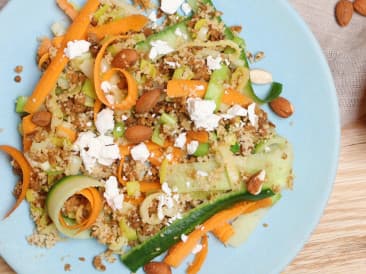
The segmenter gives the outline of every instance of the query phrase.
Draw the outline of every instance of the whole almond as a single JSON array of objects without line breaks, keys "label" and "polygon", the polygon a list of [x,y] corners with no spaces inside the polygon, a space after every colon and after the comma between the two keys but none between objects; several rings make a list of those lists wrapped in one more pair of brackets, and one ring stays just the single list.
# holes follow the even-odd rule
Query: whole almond
[{"label": "whole almond", "polygon": [[273,111],[279,116],[283,118],[287,118],[291,116],[294,112],[294,108],[290,101],[289,101],[283,97],[278,97],[269,103],[270,106]]},{"label": "whole almond", "polygon": [[121,51],[117,53],[111,63],[113,67],[115,67],[123,69],[128,68],[132,66],[136,63],[139,58],[138,52],[133,49],[122,49]]},{"label": "whole almond", "polygon": [[335,10],[336,18],[340,26],[347,26],[351,20],[353,15],[353,3],[347,0],[340,0],[336,5],[336,6]]},{"label": "whole almond", "polygon": [[136,103],[135,109],[137,113],[145,113],[150,111],[157,103],[160,97],[161,91],[158,89],[153,89],[155,90],[148,91],[142,94],[139,98]]},{"label": "whole almond", "polygon": [[355,10],[355,11],[364,16],[366,16],[366,0],[355,0],[353,4],[353,6]]},{"label": "whole almond", "polygon": [[251,177],[249,179],[246,184],[248,192],[253,195],[257,195],[261,192],[265,178],[266,174],[264,170],[262,170],[258,172]]},{"label": "whole almond", "polygon": [[125,136],[128,142],[131,143],[135,144],[143,142],[149,140],[152,136],[152,128],[146,126],[136,125],[137,126],[132,126],[126,129]]},{"label": "whole almond", "polygon": [[51,123],[52,115],[50,112],[46,111],[40,111],[33,114],[31,119],[33,123],[37,125],[37,126],[46,127]]},{"label": "whole almond", "polygon": [[172,273],[171,269],[169,265],[163,262],[150,262],[144,266],[144,270],[146,274],[170,274]]}]

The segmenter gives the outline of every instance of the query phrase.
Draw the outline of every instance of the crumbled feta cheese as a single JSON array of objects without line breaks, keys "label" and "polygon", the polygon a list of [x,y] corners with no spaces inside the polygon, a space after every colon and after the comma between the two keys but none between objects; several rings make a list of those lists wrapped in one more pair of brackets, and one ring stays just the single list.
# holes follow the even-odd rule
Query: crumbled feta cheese
[{"label": "crumbled feta cheese", "polygon": [[192,10],[191,6],[187,3],[186,2],[181,5],[182,11],[183,11],[185,15],[189,15],[190,14]]},{"label": "crumbled feta cheese", "polygon": [[152,21],[152,27],[153,29],[157,28],[158,24],[157,26],[157,15],[156,11],[152,11],[148,16],[149,20]]},{"label": "crumbled feta cheese", "polygon": [[67,30],[65,23],[61,21],[59,21],[54,23],[53,23],[51,27],[51,30],[55,37],[56,36],[61,36],[65,34],[66,32],[66,28]]},{"label": "crumbled feta cheese", "polygon": [[90,127],[94,124],[90,121],[86,123],[87,128],[88,127]]},{"label": "crumbled feta cheese", "polygon": [[187,144],[187,153],[190,155],[194,154],[196,151],[199,145],[199,142],[194,140]]},{"label": "crumbled feta cheese", "polygon": [[184,234],[181,234],[181,238],[182,242],[186,242],[188,240],[188,236]]},{"label": "crumbled feta cheese", "polygon": [[186,185],[188,189],[191,185],[191,182],[187,181],[186,184]]},{"label": "crumbled feta cheese", "polygon": [[259,69],[254,69],[250,70],[250,80],[255,84],[269,84],[273,82],[273,78],[271,73],[267,71]]},{"label": "crumbled feta cheese", "polygon": [[174,146],[179,148],[183,149],[186,143],[186,133],[183,133],[179,134],[175,141]]},{"label": "crumbled feta cheese", "polygon": [[177,11],[184,1],[185,0],[161,0],[161,5],[160,9],[167,14],[171,14],[169,15],[176,13]]},{"label": "crumbled feta cheese", "polygon": [[162,191],[168,195],[170,196],[172,192],[170,188],[166,182],[163,182],[162,187]]},{"label": "crumbled feta cheese", "polygon": [[199,98],[189,98],[187,101],[187,109],[191,119],[195,124],[196,128],[203,128],[207,130],[207,131],[211,131],[218,127],[219,122],[222,117],[218,115],[214,114],[215,108],[216,110],[216,105],[214,101],[210,100],[203,100]]},{"label": "crumbled feta cheese", "polygon": [[165,65],[166,63],[170,68],[175,69],[180,67],[180,64],[176,62],[166,61],[165,59],[164,63],[165,61]]},{"label": "crumbled feta cheese", "polygon": [[269,151],[270,153],[271,149],[269,146],[265,146],[264,148],[264,152],[268,153]]},{"label": "crumbled feta cheese", "polygon": [[115,125],[114,120],[114,113],[111,109],[107,108],[104,109],[98,113],[96,118],[95,125],[99,133],[102,135],[106,134],[109,131],[113,130]]},{"label": "crumbled feta cheese", "polygon": [[150,42],[151,48],[149,55],[149,59],[154,59],[160,55],[163,55],[168,54],[174,51],[174,49],[170,47],[166,41],[158,40]]},{"label": "crumbled feta cheese", "polygon": [[106,182],[105,183],[105,188],[104,197],[106,200],[109,206],[114,210],[121,210],[123,206],[124,195],[122,194],[118,188],[118,182],[115,176],[110,176]]},{"label": "crumbled feta cheese", "polygon": [[202,244],[197,244],[192,250],[192,254],[196,254],[201,251],[203,247]]},{"label": "crumbled feta cheese", "polygon": [[235,105],[229,109],[226,113],[227,114],[222,114],[221,117],[225,119],[231,119],[238,116],[244,117],[247,116],[248,111],[244,108],[239,105]]},{"label": "crumbled feta cheese", "polygon": [[70,60],[80,56],[89,51],[90,45],[91,45],[90,42],[83,40],[76,40],[74,41],[70,41],[67,43],[67,47],[64,49],[64,53]]},{"label": "crumbled feta cheese", "polygon": [[164,219],[165,215],[165,211],[164,208],[170,209],[173,208],[174,204],[173,198],[165,194],[163,194],[158,197],[158,202],[157,213],[159,220],[160,220]]},{"label": "crumbled feta cheese", "polygon": [[207,177],[209,174],[208,173],[204,171],[198,170],[197,173],[197,175],[203,177]]},{"label": "crumbled feta cheese", "polygon": [[178,35],[176,36],[181,37],[186,40],[187,40],[188,36],[187,38],[187,34],[183,33],[180,28],[176,28],[175,33],[174,31],[175,35]]},{"label": "crumbled feta cheese", "polygon": [[129,117],[126,115],[122,115],[121,117],[122,121],[124,121],[128,120]]},{"label": "crumbled feta cheese", "polygon": [[97,163],[107,166],[111,165],[115,160],[120,159],[120,154],[118,146],[114,142],[113,137],[107,136],[99,136],[97,137],[94,133],[89,131],[90,132],[83,132],[79,134],[78,138],[74,144],[74,150],[80,151],[80,155],[83,161],[84,166],[88,172],[92,172],[93,169]]},{"label": "crumbled feta cheese", "polygon": [[256,105],[257,104],[253,103],[248,106],[248,117],[250,122],[252,126],[257,127],[258,125],[258,117],[255,112],[255,109]]},{"label": "crumbled feta cheese", "polygon": [[139,145],[134,146],[131,150],[131,154],[132,158],[136,161],[144,162],[149,158],[150,154],[150,153],[147,147],[144,143],[140,143]]},{"label": "crumbled feta cheese", "polygon": [[103,81],[101,84],[101,88],[104,93],[109,93],[111,91],[113,87],[111,83],[107,81]]},{"label": "crumbled feta cheese", "polygon": [[209,70],[214,71],[212,70],[217,70],[221,68],[221,64],[222,60],[221,56],[219,56],[215,58],[211,56],[208,56],[206,60],[207,64]]}]

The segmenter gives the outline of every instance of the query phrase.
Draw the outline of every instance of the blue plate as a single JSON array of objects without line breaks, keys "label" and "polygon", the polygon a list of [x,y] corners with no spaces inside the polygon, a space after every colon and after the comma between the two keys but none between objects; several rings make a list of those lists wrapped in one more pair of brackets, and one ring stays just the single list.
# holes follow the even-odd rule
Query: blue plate
[{"label": "blue plate", "polygon": [[[224,12],[224,20],[231,25],[241,24],[248,47],[251,51],[262,50],[266,53],[266,59],[252,66],[267,69],[273,73],[275,79],[284,84],[284,94],[293,104],[296,111],[290,119],[284,120],[277,117],[269,111],[270,118],[277,126],[279,133],[287,137],[294,146],[296,160],[294,168],[296,177],[294,190],[284,193],[283,198],[270,212],[264,221],[269,227],[259,226],[249,240],[240,248],[226,248],[211,237],[208,257],[201,273],[237,273],[258,274],[279,273],[294,257],[304,244],[319,220],[328,199],[336,173],[340,135],[340,126],[336,94],[331,75],[321,50],[308,28],[286,1],[244,0],[229,4],[224,0],[218,0],[214,3]],[[37,46],[37,38],[49,34],[49,27],[54,21],[67,20],[56,7],[53,0],[28,1],[24,0],[12,0],[0,14],[0,97],[0,129],[0,143],[20,147],[20,139],[17,133],[18,116],[14,113],[14,103],[17,95],[30,94],[40,75],[35,64],[35,54]],[[104,247],[93,241],[69,240],[58,244],[55,248],[48,250],[30,246],[26,243],[26,237],[32,233],[34,227],[30,219],[28,206],[24,201],[19,209],[8,219],[0,221],[0,253],[19,274],[49,274],[64,273],[64,264],[71,264],[73,273],[100,273],[93,269],[91,262],[93,256],[102,251]],[[0,159],[1,172],[0,217],[5,214],[14,202],[11,192],[17,180],[11,170],[7,157],[1,154]],[[107,273],[130,273],[123,265],[118,262],[107,267]],[[13,80],[15,74],[13,70],[16,65],[23,65],[22,82],[17,84]],[[184,273],[185,264],[176,273]],[[79,261],[77,257],[86,257],[86,262]]]}]

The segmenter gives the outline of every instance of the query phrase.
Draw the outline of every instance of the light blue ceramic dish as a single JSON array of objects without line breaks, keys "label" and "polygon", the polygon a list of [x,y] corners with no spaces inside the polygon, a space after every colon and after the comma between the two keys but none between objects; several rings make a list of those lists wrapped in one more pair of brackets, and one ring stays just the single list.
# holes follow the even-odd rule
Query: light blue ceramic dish
[{"label": "light blue ceramic dish", "polygon": [[[318,222],[328,199],[336,173],[339,147],[340,131],[338,108],[335,89],[329,69],[322,53],[315,39],[304,23],[286,1],[250,0],[232,1],[216,0],[217,7],[224,12],[224,18],[228,24],[241,24],[244,28],[243,34],[251,51],[264,50],[267,58],[254,66],[270,70],[277,81],[283,82],[285,88],[283,94],[294,104],[296,113],[288,120],[280,119],[270,113],[270,118],[277,124],[279,133],[287,137],[294,145],[296,159],[294,168],[296,176],[294,191],[284,193],[283,198],[270,212],[264,221],[270,225],[267,229],[260,225],[248,241],[240,248],[226,248],[211,237],[208,258],[201,273],[236,273],[259,274],[279,273],[294,257],[301,248]],[[53,0],[12,0],[0,14],[0,129],[0,143],[19,147],[20,141],[17,132],[18,117],[14,112],[14,101],[18,95],[29,94],[37,81],[39,74],[35,64],[36,38],[48,34],[51,23],[62,18],[66,20],[56,7]],[[29,246],[26,241],[26,236],[32,233],[33,225],[30,219],[26,203],[22,203],[21,207],[9,218],[0,222],[0,253],[19,274],[35,274],[64,273],[64,264],[69,263],[72,267],[72,273],[98,273],[91,265],[92,257],[103,250],[102,246],[93,241],[81,241],[71,240],[58,244],[55,248],[47,250]],[[0,216],[4,215],[14,202],[11,192],[17,179],[12,173],[7,158],[1,153],[0,158],[1,191],[0,196]],[[108,273],[130,273],[119,263],[108,265]],[[19,64],[24,66],[21,83],[15,83],[13,68]],[[85,257],[87,262],[80,262],[77,257]],[[185,265],[175,273],[184,273]]]}]

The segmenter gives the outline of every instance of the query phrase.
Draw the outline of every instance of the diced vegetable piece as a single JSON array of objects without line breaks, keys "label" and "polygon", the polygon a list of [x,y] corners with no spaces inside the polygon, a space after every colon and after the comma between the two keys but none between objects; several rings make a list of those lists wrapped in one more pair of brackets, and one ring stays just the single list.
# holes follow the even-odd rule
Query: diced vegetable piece
[{"label": "diced vegetable piece", "polygon": [[194,76],[194,74],[190,68],[186,66],[183,66],[176,69],[175,70],[172,79],[177,80],[177,79],[184,80],[191,80]]},{"label": "diced vegetable piece", "polygon": [[16,101],[16,112],[19,113],[23,113],[24,111],[24,106],[26,103],[28,99],[28,97],[24,96],[19,96]]},{"label": "diced vegetable piece", "polygon": [[123,236],[127,238],[129,241],[133,241],[137,240],[137,234],[136,230],[135,230],[129,226],[126,219],[124,218],[122,218],[119,223],[119,226]]},{"label": "diced vegetable piece", "polygon": [[160,118],[160,122],[163,124],[165,124],[170,126],[174,126],[178,123],[177,122],[176,118],[171,115],[164,112],[161,116]]},{"label": "diced vegetable piece", "polygon": [[131,182],[127,182],[126,186],[127,190],[127,194],[130,196],[135,196],[140,193],[140,185],[138,181],[129,181]]},{"label": "diced vegetable piece", "polygon": [[116,121],[115,126],[113,130],[113,135],[115,139],[120,138],[124,136],[125,130],[125,126],[124,122],[117,122]]},{"label": "diced vegetable piece", "polygon": [[209,148],[210,148],[208,143],[200,143],[193,155],[197,157],[201,157],[207,155],[209,152]]},{"label": "diced vegetable piece", "polygon": [[162,163],[161,164],[159,172],[160,183],[162,183],[166,182],[168,174],[169,159],[168,161],[168,159],[164,159]]},{"label": "diced vegetable piece", "polygon": [[159,125],[155,127],[152,135],[152,142],[160,146],[164,146],[165,140],[165,138],[161,136],[159,127],[160,127]]},{"label": "diced vegetable piece", "polygon": [[240,147],[239,143],[235,143],[234,145],[231,145],[230,150],[235,154],[240,152]]},{"label": "diced vegetable piece", "polygon": [[204,98],[207,100],[214,100],[216,104],[216,109],[218,109],[221,103],[221,99],[225,90],[224,85],[229,79],[230,77],[230,72],[229,68],[225,65],[221,65],[223,66],[219,69],[214,71],[209,82],[207,90]]},{"label": "diced vegetable piece", "polygon": [[83,93],[93,99],[95,99],[97,98],[94,87],[93,83],[90,79],[86,79],[82,86],[81,91]]},{"label": "diced vegetable piece", "polygon": [[165,227],[154,236],[145,241],[141,244],[133,248],[121,256],[122,261],[132,272],[136,272],[141,267],[167,250],[176,243],[180,241],[180,235],[184,234],[188,234],[194,230],[199,225],[203,223],[218,212],[228,208],[242,201],[258,201],[273,196],[274,193],[268,189],[255,196],[243,191],[226,194],[221,196],[214,201],[207,203],[205,203],[193,209],[184,215],[182,219],[178,219],[169,226]]}]

